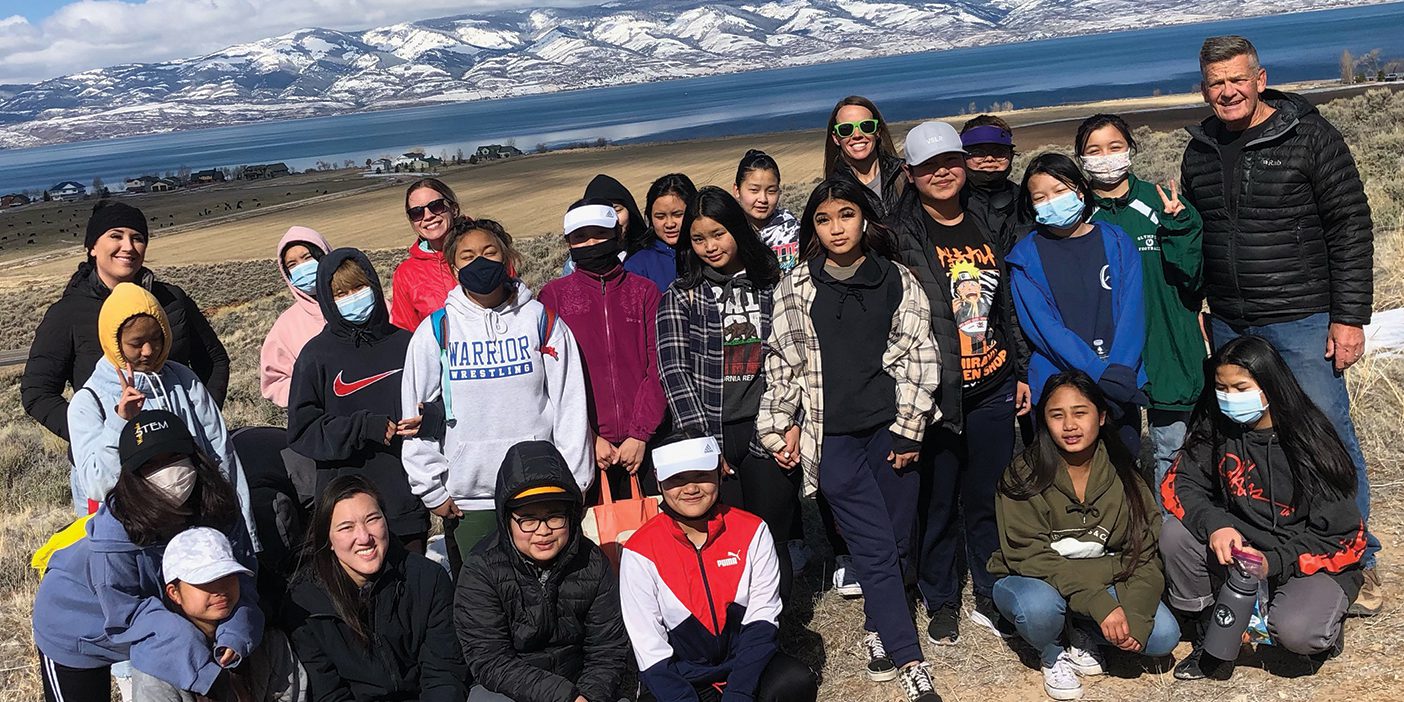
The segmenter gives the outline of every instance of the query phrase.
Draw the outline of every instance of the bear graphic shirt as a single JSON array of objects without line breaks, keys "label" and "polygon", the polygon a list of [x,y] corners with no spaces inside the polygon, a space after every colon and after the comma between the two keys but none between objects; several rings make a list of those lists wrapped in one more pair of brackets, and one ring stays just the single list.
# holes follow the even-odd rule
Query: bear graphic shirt
[{"label": "bear graphic shirt", "polygon": [[763,340],[760,335],[762,309],[760,296],[746,276],[744,271],[728,278],[709,270],[705,277],[719,309],[723,338],[723,395],[722,418],[726,423],[753,419],[757,415],[763,388]]},{"label": "bear graphic shirt", "polygon": [[1011,371],[1009,348],[1001,328],[991,322],[992,308],[1000,285],[1004,283],[995,251],[969,216],[954,225],[942,224],[927,216],[927,228],[930,239],[934,244],[935,261],[948,277],[950,299],[959,342],[963,387],[967,396],[976,395],[984,389],[999,387]]}]

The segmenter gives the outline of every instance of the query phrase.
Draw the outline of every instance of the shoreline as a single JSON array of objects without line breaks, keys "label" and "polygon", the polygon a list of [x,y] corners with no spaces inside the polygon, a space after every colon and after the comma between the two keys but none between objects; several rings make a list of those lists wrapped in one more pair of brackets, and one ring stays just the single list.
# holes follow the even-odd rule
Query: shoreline
[{"label": "shoreline", "polygon": [[[816,129],[567,150],[442,170],[442,178],[454,188],[467,211],[478,217],[495,219],[523,240],[559,231],[560,214],[596,173],[609,173],[624,183],[639,201],[653,179],[667,172],[685,172],[698,184],[730,185],[736,160],[748,148],[761,147],[779,161],[787,187],[802,186],[821,176],[822,139]],[[407,247],[414,237],[402,213],[402,182],[384,182],[319,195],[253,212],[225,217],[214,223],[177,223],[169,234],[155,230],[148,265],[155,267],[266,259],[284,231],[294,223],[318,230],[334,244],[371,250]],[[1145,126],[1163,132],[1201,120],[1208,112],[1199,94],[1174,94],[1021,109],[999,113],[1010,122],[1021,151],[1035,151],[1045,146],[1070,142],[1077,123],[1096,112],[1116,112],[1127,116],[1133,127]],[[6,270],[0,274],[0,289],[68,276],[83,254],[79,245],[10,258],[0,251]],[[1332,79],[1271,86],[1303,93],[1315,104],[1376,89],[1404,89],[1404,83],[1341,85]],[[282,178],[269,181],[253,181],[219,191],[233,198],[248,188],[281,188]],[[918,121],[903,121],[891,124],[895,141]],[[350,171],[327,171],[324,179],[348,179]],[[959,124],[971,114],[929,118]],[[162,196],[175,202],[194,193],[180,192]]]}]

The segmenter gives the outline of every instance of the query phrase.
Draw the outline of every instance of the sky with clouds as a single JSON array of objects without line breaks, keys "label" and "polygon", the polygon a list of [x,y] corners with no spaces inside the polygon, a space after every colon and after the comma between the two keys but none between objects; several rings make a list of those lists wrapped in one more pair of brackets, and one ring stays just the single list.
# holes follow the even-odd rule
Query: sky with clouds
[{"label": "sky with clouds", "polygon": [[[0,83],[27,83],[114,64],[158,61],[203,54],[233,44],[274,36],[304,27],[359,29],[434,17],[544,4],[523,0],[0,0]],[[567,0],[550,5],[586,4]]]}]

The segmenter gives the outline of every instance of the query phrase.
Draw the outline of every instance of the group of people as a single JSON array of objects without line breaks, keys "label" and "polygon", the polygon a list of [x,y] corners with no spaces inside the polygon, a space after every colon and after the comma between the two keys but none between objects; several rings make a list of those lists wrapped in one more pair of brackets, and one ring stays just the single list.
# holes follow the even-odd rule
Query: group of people
[{"label": "group of people", "polygon": [[[650,186],[642,208],[618,180],[598,175],[562,217],[568,259],[561,275],[534,292],[518,276],[526,264],[502,224],[474,216],[446,183],[429,177],[409,185],[403,206],[416,238],[387,292],[366,255],[295,226],[277,244],[275,263],[294,300],[266,337],[260,359],[262,395],[288,411],[287,430],[228,429],[220,409],[230,376],[227,353],[193,301],[146,270],[147,221],[129,204],[101,201],[87,226],[87,258],[40,325],[21,387],[26,410],[71,445],[75,523],[45,547],[33,626],[47,701],[109,700],[110,676],[129,677],[136,699],[548,701],[817,699],[817,673],[780,648],[781,613],[793,601],[795,573],[820,568],[837,595],[862,598],[865,675],[898,684],[909,701],[939,702],[913,608],[924,610],[929,644],[959,646],[962,619],[1035,648],[1049,697],[1079,699],[1082,677],[1105,672],[1104,649],[1167,657],[1185,634],[1193,645],[1173,673],[1182,680],[1229,677],[1234,657],[1208,645],[1220,586],[1249,573],[1260,583],[1255,612],[1263,640],[1322,661],[1344,650],[1344,618],[1381,609],[1366,473],[1341,373],[1360,357],[1372,300],[1372,223],[1358,173],[1341,135],[1302,97],[1270,90],[1251,43],[1233,36],[1208,38],[1200,52],[1204,97],[1215,113],[1191,130],[1179,181],[1155,184],[1135,177],[1136,135],[1121,116],[1096,114],[1078,127],[1073,155],[1039,153],[1015,182],[1013,130],[997,116],[920,124],[907,133],[900,153],[877,106],[861,96],[841,99],[826,124],[824,177],[797,216],[781,207],[780,165],[761,150],[746,152],[728,189],[665,174]],[[602,489],[657,500],[659,512],[610,553],[587,538],[585,522]],[[801,500],[814,497],[832,560],[821,565],[803,530]],[[443,523],[449,569],[425,558],[433,514]],[[967,574],[975,597],[966,613],[960,597]]]}]

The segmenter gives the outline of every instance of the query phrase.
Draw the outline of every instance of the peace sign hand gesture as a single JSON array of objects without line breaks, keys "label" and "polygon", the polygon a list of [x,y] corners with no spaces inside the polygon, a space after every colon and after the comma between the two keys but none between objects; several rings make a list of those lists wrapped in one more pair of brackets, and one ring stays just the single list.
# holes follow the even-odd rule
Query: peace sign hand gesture
[{"label": "peace sign hand gesture", "polygon": [[1157,192],[1162,201],[1162,209],[1164,213],[1172,217],[1176,216],[1185,209],[1185,205],[1179,198],[1177,181],[1174,179],[1169,180],[1169,193],[1168,195],[1161,185],[1157,184],[1156,187]]},{"label": "peace sign hand gesture", "polygon": [[118,368],[118,373],[121,390],[121,395],[118,400],[115,409],[116,414],[123,419],[129,421],[133,418],[142,410],[146,398],[144,394],[135,387],[135,371],[130,369],[125,372]]}]

